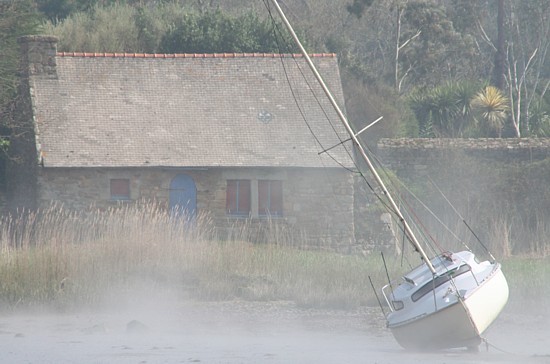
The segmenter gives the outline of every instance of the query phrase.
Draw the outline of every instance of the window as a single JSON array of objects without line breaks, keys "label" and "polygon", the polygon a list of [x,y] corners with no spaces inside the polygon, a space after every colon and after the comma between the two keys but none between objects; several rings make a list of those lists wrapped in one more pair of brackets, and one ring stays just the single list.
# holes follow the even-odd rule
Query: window
[{"label": "window", "polygon": [[129,179],[110,179],[110,190],[111,200],[130,200],[130,186]]},{"label": "window", "polygon": [[226,203],[226,210],[227,214],[231,215],[244,216],[249,216],[251,207],[251,185],[249,180],[227,180]]},{"label": "window", "polygon": [[282,216],[283,210],[283,204],[282,181],[278,180],[258,180],[258,212],[259,216]]},{"label": "window", "polygon": [[414,303],[431,291],[449,281],[454,278],[471,270],[471,267],[466,264],[457,269],[449,271],[444,274],[437,277],[431,281],[427,283],[415,292],[411,297]]},{"label": "window", "polygon": [[283,217],[283,189],[282,180],[238,180],[227,180],[226,199],[226,213],[231,216],[256,218],[263,217]]}]

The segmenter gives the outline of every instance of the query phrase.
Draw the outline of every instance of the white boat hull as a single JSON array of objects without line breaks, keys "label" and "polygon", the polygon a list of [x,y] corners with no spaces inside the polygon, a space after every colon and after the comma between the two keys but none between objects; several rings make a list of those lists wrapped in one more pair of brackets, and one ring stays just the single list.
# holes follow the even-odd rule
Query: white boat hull
[{"label": "white boat hull", "polygon": [[454,304],[436,312],[425,316],[420,317],[410,322],[390,328],[397,342],[404,348],[410,350],[433,350],[456,347],[470,347],[477,346],[482,342],[479,334],[472,323],[464,306],[460,301]]},{"label": "white boat hull", "polygon": [[451,305],[430,314],[423,315],[403,323],[392,325],[388,325],[396,340],[403,348],[413,350],[432,350],[463,347],[473,348],[478,346],[482,341],[482,335],[502,310],[508,299],[508,286],[499,264],[488,278],[479,286]]},{"label": "white boat hull", "polygon": [[464,303],[469,313],[473,323],[480,334],[483,334],[486,330],[494,321],[498,316],[507,302],[509,294],[508,284],[503,273],[499,265],[491,276],[480,286],[464,298]]}]

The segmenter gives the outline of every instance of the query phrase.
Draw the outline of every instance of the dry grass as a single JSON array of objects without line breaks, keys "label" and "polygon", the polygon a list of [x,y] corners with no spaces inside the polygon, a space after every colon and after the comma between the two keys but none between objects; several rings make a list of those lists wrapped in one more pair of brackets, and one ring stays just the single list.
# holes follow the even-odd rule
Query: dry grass
[{"label": "dry grass", "polygon": [[[97,307],[117,299],[117,295],[138,287],[168,287],[180,295],[203,300],[291,300],[304,307],[351,308],[367,304],[375,305],[376,301],[368,278],[371,276],[377,289],[388,281],[380,258],[376,253],[368,257],[342,255],[321,250],[315,251],[297,248],[302,245],[300,241],[293,241],[288,233],[268,224],[269,243],[255,243],[246,224],[236,224],[228,238],[220,239],[208,216],[200,216],[190,224],[180,219],[175,219],[154,204],[140,204],[131,206],[123,206],[103,211],[72,212],[57,206],[34,213],[2,218],[0,232],[0,301],[4,309],[46,307],[67,310],[85,307]],[[504,263],[505,272],[510,278],[511,292],[524,292],[521,287],[529,287],[526,293],[541,292],[550,295],[543,287],[546,274],[545,265],[536,260],[511,258]],[[387,257],[390,278],[398,275],[398,271],[406,270],[416,264],[413,257],[411,264],[399,257]],[[495,241],[505,242],[499,255],[507,256],[512,246],[508,236],[495,236]],[[545,250],[544,243],[533,248]],[[503,220],[500,225],[508,226]]]},{"label": "dry grass", "polygon": [[497,258],[504,259],[510,258],[514,256],[530,256],[534,258],[544,258],[550,255],[550,225],[548,222],[548,216],[546,211],[533,211],[530,218],[526,221],[517,216],[510,213],[503,213],[489,219],[489,249],[494,253]]},{"label": "dry grass", "polygon": [[547,315],[550,311],[548,304],[550,301],[550,286],[548,283],[548,277],[550,277],[550,260],[549,256],[543,257],[536,255],[519,256],[515,256],[505,260],[503,263],[503,271],[510,287],[510,295],[508,309],[512,311],[537,313]]},{"label": "dry grass", "polygon": [[131,289],[135,285],[141,284],[169,286],[181,293],[196,298],[210,300],[242,299],[255,300],[292,300],[303,306],[328,307],[355,307],[373,299],[368,279],[369,272],[380,271],[364,257],[344,256],[333,253],[297,249],[301,242],[289,241],[287,235],[274,229],[271,244],[255,244],[248,241],[249,235],[243,226],[236,227],[229,239],[220,239],[207,216],[200,216],[192,223],[183,223],[151,203],[110,209],[106,211],[69,212],[58,205],[37,213],[23,213],[18,216],[4,218],[0,232],[0,276],[0,298],[5,308],[49,306],[65,309],[84,306],[93,307],[103,304],[112,293]]}]

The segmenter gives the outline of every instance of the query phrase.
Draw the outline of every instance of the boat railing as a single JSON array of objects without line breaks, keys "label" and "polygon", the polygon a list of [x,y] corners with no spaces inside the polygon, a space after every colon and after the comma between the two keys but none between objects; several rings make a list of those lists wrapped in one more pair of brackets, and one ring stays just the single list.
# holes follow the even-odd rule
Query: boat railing
[{"label": "boat railing", "polygon": [[401,280],[394,280],[382,287],[382,292],[384,299],[386,302],[391,312],[392,312],[396,311],[404,307],[396,308],[395,305],[397,301],[390,296],[393,296],[393,287],[396,287],[403,282],[399,281]]}]

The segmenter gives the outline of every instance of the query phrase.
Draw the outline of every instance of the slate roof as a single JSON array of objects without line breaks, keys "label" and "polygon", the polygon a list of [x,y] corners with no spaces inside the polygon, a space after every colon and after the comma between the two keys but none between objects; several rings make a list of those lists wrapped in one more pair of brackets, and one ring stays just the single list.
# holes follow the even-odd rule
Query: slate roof
[{"label": "slate roof", "polygon": [[[44,167],[131,167],[154,166],[179,167],[336,167],[336,163],[325,154],[318,153],[348,138],[339,120],[302,57],[297,55],[253,54],[179,55],[56,53],[57,78],[31,76],[31,90],[37,130],[37,142]],[[332,54],[314,55],[313,59],[339,104],[343,106],[343,96],[336,56]],[[329,153],[348,167],[351,159],[340,146]],[[337,137],[327,119],[331,121],[341,137]],[[312,131],[322,146],[313,138]]]}]

